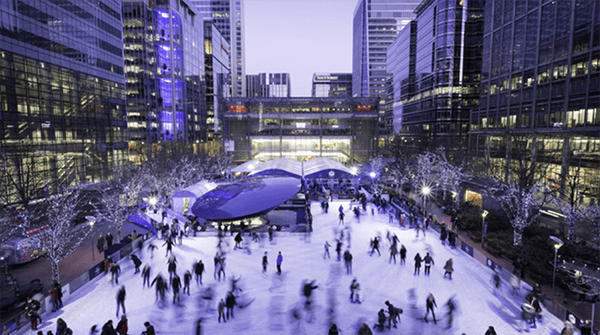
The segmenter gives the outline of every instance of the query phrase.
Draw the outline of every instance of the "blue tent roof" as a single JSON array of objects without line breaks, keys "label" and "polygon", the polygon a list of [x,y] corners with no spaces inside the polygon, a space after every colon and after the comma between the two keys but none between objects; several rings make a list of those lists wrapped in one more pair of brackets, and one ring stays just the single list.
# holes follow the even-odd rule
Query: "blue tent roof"
[{"label": "blue tent roof", "polygon": [[211,221],[226,221],[250,217],[254,217],[268,212],[274,209],[295,195],[300,189],[300,180],[296,178],[284,177],[278,177],[274,178],[252,178],[240,180],[233,183],[220,185],[216,188],[208,192],[196,200],[192,207],[192,213],[200,218]]}]

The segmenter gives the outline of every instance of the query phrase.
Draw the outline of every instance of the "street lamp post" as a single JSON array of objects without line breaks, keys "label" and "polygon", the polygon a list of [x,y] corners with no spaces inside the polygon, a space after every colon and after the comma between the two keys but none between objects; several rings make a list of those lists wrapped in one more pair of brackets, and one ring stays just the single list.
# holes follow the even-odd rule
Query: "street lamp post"
[{"label": "street lamp post", "polygon": [[[86,219],[89,221],[90,229],[93,229],[93,227],[96,221],[96,218],[93,216],[86,216]],[[91,241],[92,253],[93,260],[95,260],[95,255],[93,241],[94,241],[92,237]]]},{"label": "street lamp post", "polygon": [[372,189],[373,193],[376,193],[376,189],[375,180],[377,174],[374,172],[370,172],[369,176],[371,177],[372,181]]},{"label": "street lamp post", "polygon": [[422,192],[423,200],[422,198],[423,212],[424,216],[426,216],[427,201],[427,197],[430,193],[431,191],[430,187],[426,186],[423,186],[422,188]]},{"label": "street lamp post", "polygon": [[482,247],[483,247],[485,231],[485,219],[489,211],[483,210],[482,215],[482,228],[481,239],[481,243]]},{"label": "street lamp post", "polygon": [[555,290],[555,281],[557,262],[557,255],[558,249],[564,245],[564,244],[561,240],[554,236],[550,236],[550,239],[554,241],[555,242],[554,246],[555,250],[554,261],[554,266],[552,288],[554,294],[556,295]]}]

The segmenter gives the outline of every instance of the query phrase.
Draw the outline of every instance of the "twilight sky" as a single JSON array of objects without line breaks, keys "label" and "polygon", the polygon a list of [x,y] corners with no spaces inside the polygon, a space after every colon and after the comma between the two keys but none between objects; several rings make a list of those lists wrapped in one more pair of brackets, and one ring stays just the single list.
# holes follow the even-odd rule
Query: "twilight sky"
[{"label": "twilight sky", "polygon": [[309,97],[311,92],[312,73],[331,72],[352,73],[352,28],[353,12],[358,0],[245,0],[245,18],[246,74],[269,73],[290,73],[292,92],[292,96]]}]

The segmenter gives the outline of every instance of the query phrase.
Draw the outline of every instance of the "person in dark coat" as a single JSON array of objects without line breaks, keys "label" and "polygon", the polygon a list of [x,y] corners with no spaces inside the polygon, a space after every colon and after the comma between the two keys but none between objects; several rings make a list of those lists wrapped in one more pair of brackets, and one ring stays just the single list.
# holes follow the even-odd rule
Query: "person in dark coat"
[{"label": "person in dark coat", "polygon": [[117,295],[117,310],[116,314],[118,318],[119,314],[119,308],[122,307],[124,315],[126,312],[124,302],[125,301],[126,291],[124,286],[122,286],[118,292]]},{"label": "person in dark coat", "polygon": [[267,257],[267,253],[266,250],[262,259],[262,269],[263,267],[262,273],[266,273],[267,269],[268,261]]},{"label": "person in dark coat", "polygon": [[400,249],[400,264],[405,264],[407,250],[405,246],[403,244]]},{"label": "person in dark coat", "polygon": [[109,233],[111,232],[107,232],[105,239],[107,244],[107,247],[111,247],[113,245],[113,241],[114,237]]},{"label": "person in dark coat", "polygon": [[237,303],[235,297],[232,293],[231,291],[229,292],[228,292],[225,303],[226,311],[226,316],[228,320],[230,312],[231,314],[232,319],[234,316],[233,310],[235,305],[237,305]]},{"label": "person in dark coat", "polygon": [[109,320],[103,325],[101,335],[117,335],[113,325],[113,321],[111,320]]},{"label": "person in dark coat", "polygon": [[121,318],[121,319],[117,325],[116,330],[117,333],[122,335],[123,334],[127,334],[128,330],[128,321],[126,316],[124,314]]},{"label": "person in dark coat", "polygon": [[200,284],[202,284],[202,275],[205,270],[204,267],[202,260],[199,260],[194,266],[194,271],[196,278],[196,282]]},{"label": "person in dark coat", "polygon": [[173,290],[173,303],[180,300],[180,297],[179,292],[181,288],[181,282],[180,277],[176,274],[175,274],[172,279],[171,282],[171,286]]},{"label": "person in dark coat", "polygon": [[135,272],[133,273],[137,273],[140,272],[140,267],[142,264],[141,260],[135,255],[131,255],[130,258],[133,262],[135,266]]},{"label": "person in dark coat", "polygon": [[372,249],[370,253],[371,256],[373,254],[376,249],[378,253],[380,257],[381,256],[379,248],[379,238],[375,237],[373,240],[372,245]]},{"label": "person in dark coat", "polygon": [[448,232],[445,224],[442,224],[440,234],[440,238],[442,245],[445,245],[445,241],[447,238]]},{"label": "person in dark coat", "polygon": [[272,241],[273,239],[273,225],[269,225],[268,230],[269,241]]},{"label": "person in dark coat", "polygon": [[165,243],[163,243],[163,246],[167,245],[166,252],[165,256],[167,256],[170,251],[172,254],[172,249],[174,244],[171,238],[170,237],[166,239]]},{"label": "person in dark coat", "polygon": [[199,319],[197,320],[196,329],[196,333],[194,334],[198,335],[202,335],[202,320],[204,319]]},{"label": "person in dark coat", "polygon": [[144,324],[144,325],[146,328],[146,330],[142,332],[142,335],[156,335],[155,332],[154,328],[147,320]]},{"label": "person in dark coat", "polygon": [[169,261],[168,264],[169,280],[172,281],[174,275],[176,275],[176,268],[177,266],[175,261]]},{"label": "person in dark coat", "polygon": [[116,263],[113,263],[111,267],[110,266],[111,277],[111,281],[115,279],[115,283],[118,284],[118,277],[121,271],[121,270],[120,266]]},{"label": "person in dark coat", "polygon": [[336,249],[337,257],[337,261],[340,261],[341,259],[341,254],[342,244],[341,240],[337,240]]},{"label": "person in dark coat", "polygon": [[221,323],[221,319],[223,319],[223,322],[226,322],[225,313],[225,303],[223,299],[222,298],[218,305],[218,322]]},{"label": "person in dark coat", "polygon": [[156,284],[156,299],[157,301],[160,295],[161,300],[164,301],[164,296],[167,289],[167,285],[162,277],[160,273],[155,277],[155,278],[150,285],[154,285],[155,282]]},{"label": "person in dark coat", "polygon": [[332,324],[328,332],[328,335],[339,335],[339,332],[336,324]]},{"label": "person in dark coat", "polygon": [[65,335],[65,333],[68,327],[67,326],[66,322],[61,318],[60,317],[57,321],[56,335]]},{"label": "person in dark coat", "polygon": [[33,299],[28,297],[26,305],[24,309],[26,312],[26,314],[29,319],[31,323],[31,330],[37,330],[38,322],[42,323],[42,320],[38,313],[41,307],[41,305],[39,301]]},{"label": "person in dark coat", "polygon": [[438,324],[437,323],[434,312],[434,305],[437,309],[437,304],[436,304],[434,296],[430,293],[426,301],[426,306],[427,310],[426,314],[424,318],[425,321],[428,322],[427,317],[429,313],[430,310],[431,312],[433,317],[434,323]]},{"label": "person in dark coat", "polygon": [[384,309],[380,309],[380,310],[378,313],[378,324],[376,325],[379,329],[383,330],[385,326],[384,325],[386,318],[385,314]]},{"label": "person in dark coat", "polygon": [[419,253],[417,253],[414,259],[415,261],[414,271],[414,275],[419,274],[420,274],[421,263],[422,261],[421,257]]},{"label": "person in dark coat", "polygon": [[188,269],[184,275],[184,282],[183,293],[186,293],[187,290],[187,294],[190,295],[190,290],[189,292],[190,286],[190,284],[192,276],[191,272]]},{"label": "person in dark coat", "polygon": [[352,261],[353,257],[349,250],[346,250],[344,253],[344,262],[346,267],[347,273],[347,274],[351,275],[352,273]]},{"label": "person in dark coat", "polygon": [[367,324],[363,323],[360,327],[358,334],[359,335],[373,335],[372,331],[371,330]]},{"label": "person in dark coat", "polygon": [[142,271],[143,282],[143,286],[144,288],[147,282],[148,286],[149,288],[150,286],[150,280],[149,280],[151,272],[151,269],[147,263],[144,267],[144,268]]},{"label": "person in dark coat", "polygon": [[100,234],[98,239],[97,242],[97,248],[99,253],[102,253],[104,250],[105,241],[104,237]]},{"label": "person in dark coat", "polygon": [[426,275],[430,275],[430,268],[434,263],[434,262],[431,256],[427,253],[423,260],[425,264],[424,273]]},{"label": "person in dark coat", "polygon": [[397,328],[397,324],[396,319],[399,318],[398,309],[393,306],[389,301],[386,301],[385,304],[388,308],[389,319],[388,320],[388,329],[391,329],[391,325],[393,321],[393,327],[396,328]]}]

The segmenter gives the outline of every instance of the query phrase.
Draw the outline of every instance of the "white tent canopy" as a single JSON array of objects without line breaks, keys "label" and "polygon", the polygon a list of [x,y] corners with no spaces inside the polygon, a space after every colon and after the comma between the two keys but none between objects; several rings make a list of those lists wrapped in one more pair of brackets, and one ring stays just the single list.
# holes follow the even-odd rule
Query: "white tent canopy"
[{"label": "white tent canopy", "polygon": [[230,170],[230,173],[250,173],[259,169],[263,162],[258,161],[254,160],[252,160],[241,164]]},{"label": "white tent canopy", "polygon": [[277,174],[279,172],[298,178],[302,178],[302,163],[294,159],[283,157],[284,158],[279,158],[268,161],[262,164],[250,174],[250,176],[269,175]]},{"label": "white tent canopy", "polygon": [[210,181],[204,180],[192,185],[187,187],[174,193],[172,197],[173,206],[173,210],[177,213],[182,214],[187,214],[187,213],[197,199],[201,196],[217,187],[216,183]]}]

